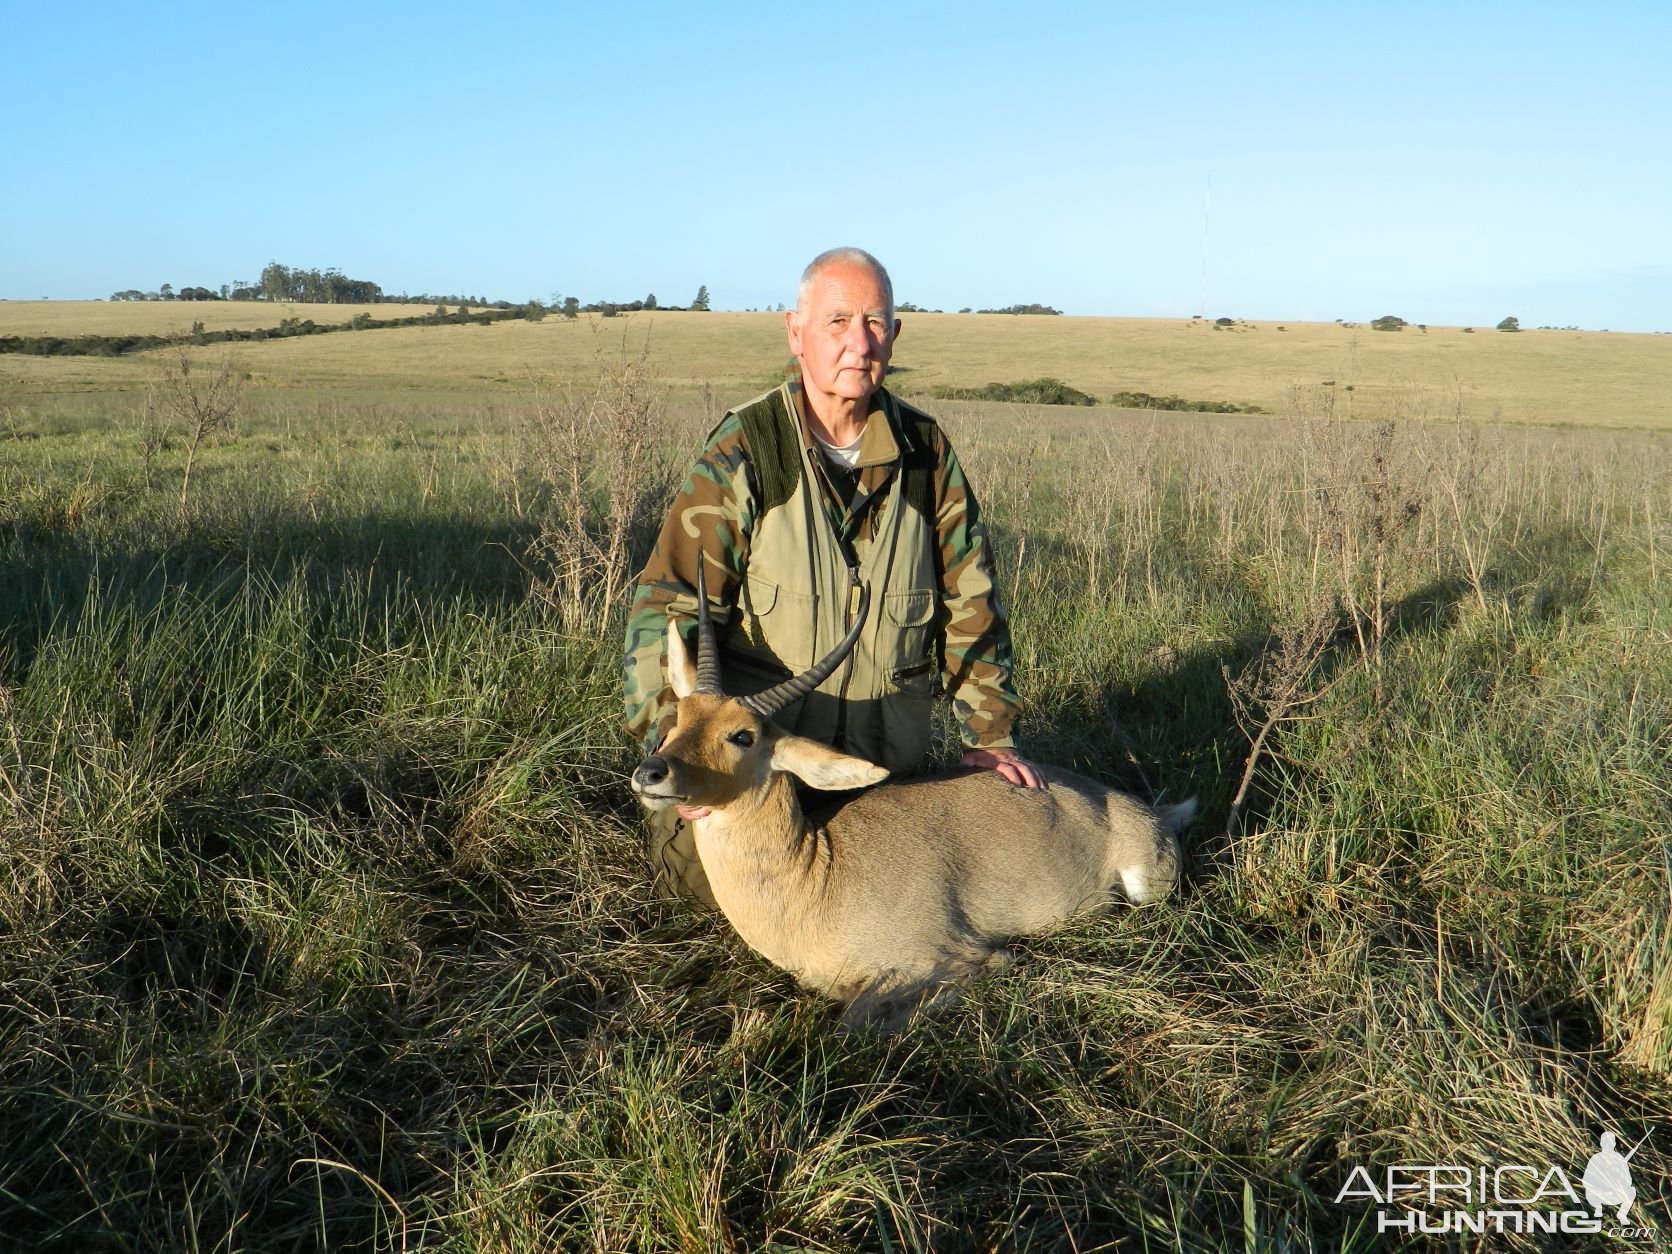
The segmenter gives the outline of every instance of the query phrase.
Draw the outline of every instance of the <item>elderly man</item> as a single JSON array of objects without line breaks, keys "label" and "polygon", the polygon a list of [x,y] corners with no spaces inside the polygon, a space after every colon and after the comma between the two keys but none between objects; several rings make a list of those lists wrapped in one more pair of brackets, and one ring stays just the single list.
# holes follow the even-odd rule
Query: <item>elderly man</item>
[{"label": "elderly man", "polygon": [[[786,315],[788,345],[800,369],[781,386],[729,412],[714,429],[672,508],[640,581],[628,626],[624,669],[628,729],[654,749],[673,724],[674,702],[664,675],[669,618],[694,621],[697,566],[703,560],[710,599],[736,608],[720,650],[726,690],[736,696],[760,691],[810,666],[847,633],[863,584],[871,587],[873,608],[853,653],[824,684],[774,717],[786,728],[902,773],[919,766],[929,747],[931,705],[938,688],[951,693],[970,767],[995,769],[1017,786],[1042,787],[1038,772],[1015,752],[1011,729],[1019,705],[1011,683],[1009,630],[995,594],[991,555],[976,503],[953,451],[934,421],[881,386],[899,331],[889,276],[874,256],[845,247],[815,257],[802,276],[796,309]],[[678,888],[711,901],[687,825],[670,817],[652,837],[652,861]]]}]

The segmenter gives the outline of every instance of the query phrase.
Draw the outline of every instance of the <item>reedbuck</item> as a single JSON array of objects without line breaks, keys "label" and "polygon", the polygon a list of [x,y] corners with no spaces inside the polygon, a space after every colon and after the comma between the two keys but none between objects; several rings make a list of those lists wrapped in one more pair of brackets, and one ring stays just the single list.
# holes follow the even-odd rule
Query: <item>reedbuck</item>
[{"label": "reedbuck", "polygon": [[703,576],[698,572],[699,652],[695,667],[675,626],[669,625],[667,669],[678,702],[675,725],[661,746],[634,771],[632,789],[650,810],[677,807],[694,826],[695,843],[716,902],[740,936],[766,959],[797,976],[803,985],[850,1004],[849,1021],[902,1019],[920,1002],[953,995],[956,985],[985,965],[1006,961],[1005,940],[1054,930],[1078,913],[1107,904],[1114,889],[1136,905],[1158,901],[1174,887],[1178,874],[1177,835],[1195,813],[1194,800],[1159,811],[1082,776],[1045,766],[1048,790],[1019,788],[988,769],[871,787],[818,824],[805,818],[790,776],[820,790],[848,790],[880,784],[885,769],[775,727],[770,716],[828,679],[855,644],[869,608],[869,589],[864,589],[853,628],[831,653],[806,672],[757,695],[732,699],[724,695]]}]

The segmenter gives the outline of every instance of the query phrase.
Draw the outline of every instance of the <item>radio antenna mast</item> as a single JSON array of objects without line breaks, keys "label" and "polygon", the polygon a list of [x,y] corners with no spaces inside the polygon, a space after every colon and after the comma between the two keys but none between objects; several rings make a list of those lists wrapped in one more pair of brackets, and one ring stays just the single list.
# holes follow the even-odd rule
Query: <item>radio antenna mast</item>
[{"label": "radio antenna mast", "polygon": [[1208,280],[1208,262],[1209,228],[1211,209],[1211,170],[1208,176],[1204,199],[1203,230],[1201,252],[1201,282],[1198,314],[1204,319],[1206,314],[1206,296]]}]

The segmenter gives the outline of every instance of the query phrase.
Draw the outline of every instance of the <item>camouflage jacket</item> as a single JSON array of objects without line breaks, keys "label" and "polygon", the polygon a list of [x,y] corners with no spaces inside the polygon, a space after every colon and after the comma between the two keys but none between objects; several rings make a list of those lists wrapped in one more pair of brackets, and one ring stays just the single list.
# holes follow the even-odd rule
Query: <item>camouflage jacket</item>
[{"label": "camouflage jacket", "polygon": [[799,379],[794,380],[728,413],[713,430],[674,503],[639,582],[628,624],[624,668],[627,729],[652,748],[671,726],[674,702],[665,680],[666,631],[670,619],[682,621],[687,642],[695,648],[695,579],[699,552],[707,557],[706,580],[721,642],[721,665],[727,691],[738,695],[762,689],[807,667],[833,645],[850,622],[860,582],[871,586],[873,609],[853,658],[813,694],[781,711],[775,722],[902,772],[916,765],[928,747],[929,701],[936,691],[950,692],[967,746],[1008,748],[1019,703],[1012,686],[1009,631],[996,594],[990,551],[975,497],[946,438],[931,418],[881,389],[874,399],[854,472],[832,471],[807,434]]}]

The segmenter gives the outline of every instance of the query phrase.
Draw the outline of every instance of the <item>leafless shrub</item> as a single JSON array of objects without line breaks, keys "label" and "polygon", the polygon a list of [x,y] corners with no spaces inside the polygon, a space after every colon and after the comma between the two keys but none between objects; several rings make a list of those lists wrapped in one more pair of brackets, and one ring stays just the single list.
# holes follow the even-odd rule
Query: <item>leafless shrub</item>
[{"label": "leafless shrub", "polygon": [[1331,584],[1350,618],[1362,656],[1373,674],[1378,702],[1382,695],[1384,647],[1398,591],[1413,570],[1415,528],[1425,509],[1424,481],[1407,434],[1400,422],[1351,423],[1336,416],[1333,390],[1313,389],[1297,395],[1296,411],[1302,415],[1302,436],[1309,500],[1307,524],[1311,544],[1314,594]]},{"label": "leafless shrub", "polygon": [[1226,820],[1225,836],[1233,837],[1263,754],[1267,752],[1269,738],[1278,727],[1307,717],[1304,711],[1329,691],[1329,682],[1319,683],[1318,668],[1340,628],[1340,614],[1332,603],[1317,597],[1291,622],[1279,630],[1270,644],[1242,674],[1233,676],[1228,663],[1220,666],[1237,725],[1250,740],[1249,754]]},{"label": "leafless shrub", "polygon": [[148,392],[146,432],[142,437],[142,454],[149,483],[150,459],[163,446],[171,430],[181,430],[188,450],[179,498],[182,508],[187,504],[194,466],[204,442],[216,433],[231,429],[241,403],[243,381],[241,371],[229,354],[210,372],[196,370],[196,362],[189,347],[180,344]]},{"label": "leafless shrub", "polygon": [[671,458],[662,395],[645,351],[634,357],[599,353],[597,379],[588,391],[567,386],[539,395],[529,429],[529,462],[541,492],[540,528],[527,553],[534,575],[533,594],[556,614],[567,631],[592,630],[625,598],[634,572],[637,543],[655,531],[675,487],[676,466]]}]

